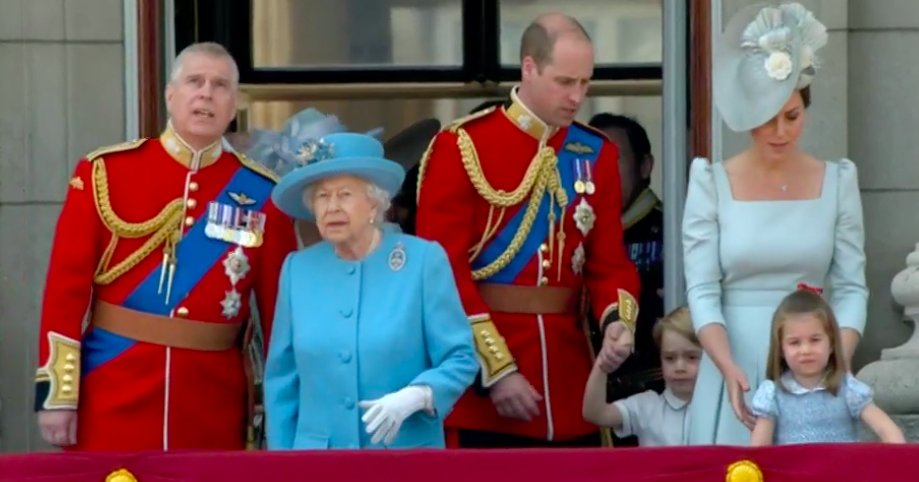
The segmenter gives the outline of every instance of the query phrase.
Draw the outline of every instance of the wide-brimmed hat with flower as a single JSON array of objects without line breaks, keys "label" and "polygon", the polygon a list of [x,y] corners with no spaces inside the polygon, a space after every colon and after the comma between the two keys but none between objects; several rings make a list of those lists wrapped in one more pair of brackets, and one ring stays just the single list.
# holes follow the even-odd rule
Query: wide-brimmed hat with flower
[{"label": "wide-brimmed hat with flower", "polygon": [[383,189],[391,196],[399,190],[405,177],[405,171],[401,165],[384,157],[384,149],[380,141],[371,135],[356,133],[333,133],[320,138],[308,140],[292,151],[293,159],[297,166],[282,177],[272,192],[272,199],[276,206],[288,215],[297,219],[314,220],[314,214],[304,205],[303,192],[308,186],[318,181],[343,175],[349,175],[363,179]]},{"label": "wide-brimmed hat with flower", "polygon": [[828,43],[826,27],[816,19],[813,14],[798,3],[750,5],[736,13],[714,43],[713,54],[714,65],[713,86],[716,107],[729,128],[737,132],[745,132],[764,124],[776,115],[794,92],[810,85],[819,66],[817,51]]}]

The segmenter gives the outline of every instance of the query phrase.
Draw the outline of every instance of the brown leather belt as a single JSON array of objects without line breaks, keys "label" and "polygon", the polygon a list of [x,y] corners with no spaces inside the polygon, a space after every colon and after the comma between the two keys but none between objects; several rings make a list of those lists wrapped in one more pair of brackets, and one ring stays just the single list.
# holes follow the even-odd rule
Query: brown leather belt
[{"label": "brown leather belt", "polygon": [[491,311],[498,312],[528,314],[578,314],[580,301],[579,291],[573,288],[544,286],[540,287],[483,283],[477,286],[479,294]]},{"label": "brown leather belt", "polygon": [[97,300],[93,306],[92,325],[94,326],[137,341],[179,348],[207,351],[222,351],[236,347],[242,324],[238,323],[220,323],[204,322],[163,316],[137,311],[102,301]]}]

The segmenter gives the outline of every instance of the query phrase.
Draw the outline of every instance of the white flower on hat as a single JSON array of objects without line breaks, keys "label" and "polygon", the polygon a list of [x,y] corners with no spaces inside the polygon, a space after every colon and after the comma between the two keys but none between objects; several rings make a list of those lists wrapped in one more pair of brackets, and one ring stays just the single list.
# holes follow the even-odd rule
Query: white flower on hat
[{"label": "white flower on hat", "polygon": [[766,71],[770,78],[781,81],[786,79],[791,73],[793,69],[791,56],[787,52],[779,51],[775,51],[768,56],[765,62]]},{"label": "white flower on hat", "polygon": [[826,27],[816,19],[813,14],[798,3],[789,3],[778,6],[772,6],[761,9],[753,21],[749,23],[743,32],[741,42],[743,48],[767,55],[763,65],[768,76],[775,80],[784,81],[796,70],[791,58],[792,42],[799,44],[799,71],[798,88],[802,88],[810,83],[815,68],[819,67],[816,52],[827,43]]}]

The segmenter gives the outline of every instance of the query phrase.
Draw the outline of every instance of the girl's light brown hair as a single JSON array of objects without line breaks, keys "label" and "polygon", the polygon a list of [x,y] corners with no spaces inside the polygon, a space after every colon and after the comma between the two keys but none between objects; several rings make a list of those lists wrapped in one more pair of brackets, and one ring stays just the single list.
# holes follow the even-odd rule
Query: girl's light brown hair
[{"label": "girl's light brown hair", "polygon": [[675,309],[666,315],[655,324],[652,334],[653,338],[659,349],[661,349],[662,339],[664,331],[671,331],[676,333],[690,341],[696,345],[700,345],[693,328],[690,311],[686,306],[682,306]]},{"label": "girl's light brown hair", "polygon": [[766,377],[774,382],[785,391],[789,390],[781,382],[781,375],[789,369],[782,353],[782,341],[784,322],[789,316],[807,314],[811,314],[821,321],[823,328],[829,339],[832,352],[828,360],[827,373],[824,383],[824,387],[833,394],[837,396],[839,387],[846,372],[842,351],[838,323],[832,309],[819,293],[806,289],[799,289],[784,298],[778,307],[773,317]]}]

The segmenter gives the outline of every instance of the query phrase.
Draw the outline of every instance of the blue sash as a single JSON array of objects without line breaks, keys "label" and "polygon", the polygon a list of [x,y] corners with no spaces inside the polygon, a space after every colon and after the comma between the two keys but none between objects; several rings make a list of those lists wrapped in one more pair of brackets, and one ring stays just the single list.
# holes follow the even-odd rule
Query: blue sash
[{"label": "blue sash", "polygon": [[[570,207],[574,202],[578,194],[574,191],[574,183],[577,179],[575,165],[578,160],[590,162],[591,172],[596,173],[595,164],[604,141],[596,134],[576,124],[572,123],[557,155],[561,183],[567,194]],[[548,218],[550,198],[546,193],[541,201],[531,231],[512,261],[487,281],[496,283],[512,283],[537,252],[540,246],[550,234]],[[472,263],[473,269],[481,269],[496,260],[506,250],[522,222],[526,209],[526,200],[517,213],[486,245],[480,254]],[[551,206],[556,215],[556,229],[563,216],[568,215],[557,206]],[[566,224],[573,221],[566,218]]]},{"label": "blue sash", "polygon": [[[204,232],[209,216],[204,215],[187,231],[177,246],[177,263],[169,303],[165,299],[165,293],[158,293],[161,265],[157,264],[121,305],[127,308],[157,315],[167,316],[213,268],[225,255],[231,245],[226,242],[207,237]],[[85,374],[122,353],[135,344],[134,340],[94,327],[84,338],[82,370]],[[243,192],[257,202],[244,208],[253,211],[259,211],[269,198],[273,185],[260,175],[241,166],[213,201],[223,204],[234,205],[230,192]]]}]

